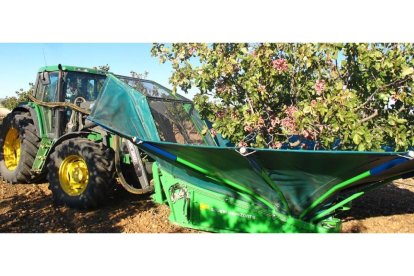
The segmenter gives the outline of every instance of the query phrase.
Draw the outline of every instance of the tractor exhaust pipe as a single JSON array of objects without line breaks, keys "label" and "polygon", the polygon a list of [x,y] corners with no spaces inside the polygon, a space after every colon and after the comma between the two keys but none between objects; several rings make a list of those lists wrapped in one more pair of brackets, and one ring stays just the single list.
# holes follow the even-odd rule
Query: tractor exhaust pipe
[{"label": "tractor exhaust pipe", "polygon": [[[62,128],[64,116],[63,118],[64,109],[62,107],[58,107],[55,111],[56,120],[55,121],[55,134],[56,138],[61,137],[63,133]],[[62,66],[60,63],[58,66],[59,71],[58,76],[58,88],[56,97],[57,101],[58,102],[62,102],[64,101],[64,97],[63,92],[64,94],[63,87],[63,82],[64,84],[63,75],[64,77]]]}]

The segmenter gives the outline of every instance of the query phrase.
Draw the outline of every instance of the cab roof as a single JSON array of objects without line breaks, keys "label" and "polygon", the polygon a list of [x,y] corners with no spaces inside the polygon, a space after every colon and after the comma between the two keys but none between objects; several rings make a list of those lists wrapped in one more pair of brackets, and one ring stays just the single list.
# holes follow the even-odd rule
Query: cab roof
[{"label": "cab roof", "polygon": [[[85,72],[95,74],[105,75],[107,72],[96,69],[81,67],[77,66],[61,65],[63,71],[83,72]],[[38,71],[38,72],[42,72],[46,71],[50,72],[59,70],[58,65],[50,65],[52,66],[47,66],[41,67]]]}]

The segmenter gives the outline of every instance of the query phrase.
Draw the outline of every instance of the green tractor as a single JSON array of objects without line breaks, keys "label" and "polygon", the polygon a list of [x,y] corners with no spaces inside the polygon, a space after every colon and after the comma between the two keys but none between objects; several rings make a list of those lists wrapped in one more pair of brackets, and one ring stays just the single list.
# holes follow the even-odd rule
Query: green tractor
[{"label": "green tractor", "polygon": [[[59,65],[40,68],[37,75],[36,83],[29,102],[21,104],[4,118],[0,136],[0,174],[4,181],[10,183],[26,183],[41,182],[47,180],[55,203],[81,209],[95,208],[104,202],[115,188],[116,184],[120,184],[128,191],[135,194],[141,194],[153,191],[152,178],[152,165],[154,160],[129,141],[107,132],[105,129],[87,119],[105,83],[108,73],[93,69]],[[152,81],[116,75],[117,79],[155,98],[166,96],[179,102],[190,102],[182,96],[170,94],[169,90]],[[198,132],[188,133],[182,127],[169,125],[171,131],[164,131],[166,135],[183,139],[191,139],[188,135],[198,136]],[[160,118],[165,124],[169,124],[168,120]]]}]

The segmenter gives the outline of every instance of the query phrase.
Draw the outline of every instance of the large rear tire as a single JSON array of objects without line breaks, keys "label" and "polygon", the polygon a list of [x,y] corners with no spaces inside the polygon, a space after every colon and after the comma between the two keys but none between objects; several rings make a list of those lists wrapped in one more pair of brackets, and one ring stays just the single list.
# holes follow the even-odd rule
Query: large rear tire
[{"label": "large rear tire", "polygon": [[40,144],[40,139],[38,135],[32,119],[29,113],[11,112],[4,118],[0,134],[0,174],[6,182],[13,183],[31,183],[36,175],[31,170],[33,164]]},{"label": "large rear tire", "polygon": [[52,192],[55,204],[60,205],[66,205],[73,208],[82,209],[89,209],[97,207],[106,201],[113,190],[114,190],[115,180],[114,151],[100,143],[93,142],[85,138],[75,138],[63,142],[57,146],[50,156],[50,161],[48,165],[48,173],[49,187]]}]

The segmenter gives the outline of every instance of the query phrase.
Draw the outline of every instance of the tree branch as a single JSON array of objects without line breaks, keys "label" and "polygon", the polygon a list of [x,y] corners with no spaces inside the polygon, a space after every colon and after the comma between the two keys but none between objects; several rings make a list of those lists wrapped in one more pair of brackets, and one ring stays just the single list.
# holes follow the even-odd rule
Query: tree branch
[{"label": "tree branch", "polygon": [[248,101],[252,114],[255,114],[255,112],[252,104],[250,99],[246,94],[247,103]]},{"label": "tree branch", "polygon": [[377,109],[375,109],[374,113],[369,116],[364,118],[359,121],[359,123],[362,123],[370,120],[374,118],[379,114]]},{"label": "tree branch", "polygon": [[388,84],[376,89],[367,99],[363,104],[359,105],[356,109],[357,110],[363,107],[374,97],[376,93],[386,88],[397,84],[401,84],[406,81],[408,81],[408,78],[407,78],[400,80],[395,80],[397,81]]},{"label": "tree branch", "polygon": [[357,107],[356,110],[358,110],[363,107],[374,97],[376,93],[380,91],[380,88],[377,88],[367,99],[365,102]]}]

